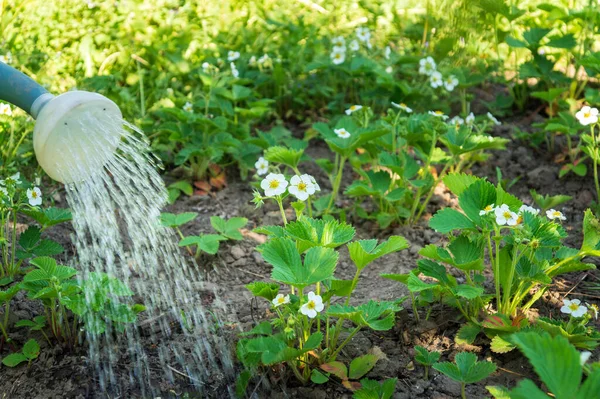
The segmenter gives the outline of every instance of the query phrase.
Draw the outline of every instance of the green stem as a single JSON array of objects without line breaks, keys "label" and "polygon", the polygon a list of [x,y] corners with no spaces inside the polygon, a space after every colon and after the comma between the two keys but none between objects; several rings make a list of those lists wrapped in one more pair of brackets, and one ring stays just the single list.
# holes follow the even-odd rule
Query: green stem
[{"label": "green stem", "polygon": [[445,176],[447,170],[451,163],[447,163],[442,170],[439,175],[437,179],[436,179],[427,196],[421,205],[421,207],[415,218],[413,222],[416,223],[420,218],[426,209],[429,202],[434,193],[435,189],[439,183]]},{"label": "green stem", "polygon": [[597,198],[597,202],[600,203],[600,184],[598,174],[598,165],[599,151],[598,146],[595,139],[594,129],[594,125],[592,125],[591,128],[592,144],[594,148],[592,152],[593,156],[593,169]]},{"label": "green stem", "polygon": [[357,269],[357,270],[353,279],[352,282],[350,291],[346,299],[345,305],[348,306],[352,293],[354,290],[357,284],[359,276],[360,276],[360,270]]},{"label": "green stem", "polygon": [[500,283],[499,267],[500,259],[500,233],[499,229],[495,226],[495,234],[494,238],[495,246],[495,254],[492,253],[490,247],[490,259],[494,259],[494,254],[495,256],[495,260],[493,263],[493,270],[495,283],[496,297],[496,309],[499,313],[501,308]]},{"label": "green stem", "polygon": [[409,294],[411,298],[411,303],[412,309],[416,319],[417,323],[420,323],[420,315],[419,315],[416,303],[416,298],[412,291],[409,290]]},{"label": "green stem", "polygon": [[13,223],[12,230],[11,253],[11,260],[9,274],[10,276],[14,276],[16,272],[16,270],[14,270],[14,266],[16,262],[16,257],[17,237],[17,233],[16,229],[17,223],[17,213],[16,209],[13,204]]},{"label": "green stem", "polygon": [[277,196],[276,199],[277,202],[279,206],[282,218],[285,227],[287,224],[287,220],[283,206],[281,196]]},{"label": "green stem", "polygon": [[461,383],[461,395],[462,399],[466,399],[466,394],[465,389],[466,385],[465,383]]},{"label": "green stem", "polygon": [[429,366],[424,366],[424,379],[427,380],[429,379]]},{"label": "green stem", "polygon": [[343,173],[343,169],[347,158],[345,156],[341,156],[337,172],[335,178],[331,195],[329,203],[324,213],[327,214],[330,212],[332,207],[339,192],[340,187]]},{"label": "green stem", "polygon": [[335,351],[332,355],[330,359],[332,360],[330,361],[335,361],[336,358],[339,353],[344,346],[348,344],[353,337],[360,331],[362,327],[358,326],[359,327],[356,327]]}]

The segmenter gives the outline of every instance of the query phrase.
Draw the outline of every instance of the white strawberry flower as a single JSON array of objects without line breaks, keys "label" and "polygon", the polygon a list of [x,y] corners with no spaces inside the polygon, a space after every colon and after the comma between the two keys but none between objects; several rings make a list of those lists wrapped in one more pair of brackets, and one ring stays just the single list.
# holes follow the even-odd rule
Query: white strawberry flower
[{"label": "white strawberry flower", "polygon": [[587,363],[590,358],[592,354],[590,351],[582,351],[580,354],[580,365],[583,366]]},{"label": "white strawberry flower", "polygon": [[251,66],[256,66],[257,62],[256,56],[254,55],[253,54],[249,60],[248,64]]},{"label": "white strawberry flower", "polygon": [[20,172],[18,172],[3,180],[0,180],[0,184],[1,186],[16,185],[21,183],[20,176]]},{"label": "white strawberry flower", "polygon": [[303,201],[307,200],[309,196],[315,194],[316,190],[312,182],[311,176],[305,174],[300,176],[293,176],[290,181],[290,185],[288,189],[288,192],[296,197],[298,200]]},{"label": "white strawberry flower", "polygon": [[266,68],[272,67],[272,60],[269,55],[265,53],[264,55],[259,58],[257,62],[259,66]]},{"label": "white strawberry flower", "polygon": [[[0,193],[4,195],[3,196],[7,196],[8,198],[8,191],[5,187],[1,186],[0,187]],[[2,196],[2,195],[0,195],[0,199]]]},{"label": "white strawberry flower", "polygon": [[384,55],[385,59],[389,60],[391,55],[391,50],[390,46],[386,46],[384,51]]},{"label": "white strawberry flower", "polygon": [[363,106],[361,105],[353,105],[346,109],[345,111],[346,115],[350,115],[355,112],[363,108]]},{"label": "white strawberry flower", "polygon": [[392,66],[387,66],[389,67],[386,67],[385,71],[387,72],[385,73],[392,74],[393,70],[393,67]]},{"label": "white strawberry flower", "polygon": [[240,53],[236,51],[229,51],[228,54],[227,60],[230,62],[237,60],[240,56]]},{"label": "white strawberry flower", "polygon": [[459,83],[457,78],[453,75],[447,76],[444,80],[443,84],[447,91],[453,91],[454,89],[458,84]]},{"label": "white strawberry flower", "polygon": [[455,116],[448,122],[452,125],[457,129],[460,129],[458,128],[465,123],[464,119],[459,116]]},{"label": "white strawberry flower", "polygon": [[316,317],[319,312],[323,311],[324,307],[323,302],[321,296],[315,294],[312,291],[308,293],[308,302],[301,306],[300,312],[305,315],[312,319]]},{"label": "white strawberry flower", "polygon": [[42,204],[42,195],[41,190],[37,187],[32,188],[34,189],[27,189],[27,195],[29,202],[30,206],[37,206]]},{"label": "white strawberry flower", "polygon": [[1,103],[0,104],[0,115],[12,116],[12,110],[9,104]]},{"label": "white strawberry flower", "polygon": [[436,64],[433,58],[429,56],[428,57],[421,59],[419,62],[420,67],[419,68],[419,73],[425,75],[431,76],[435,71],[436,73]]},{"label": "white strawberry flower", "polygon": [[354,51],[358,51],[360,49],[360,45],[358,41],[356,40],[352,40],[349,45],[350,50],[356,52]]},{"label": "white strawberry flower", "polygon": [[193,112],[193,104],[189,102],[186,102],[184,106],[183,105],[183,110],[186,112]]},{"label": "white strawberry flower", "polygon": [[342,36],[338,36],[332,39],[332,43],[333,47],[345,47],[345,38]]},{"label": "white strawberry flower", "polygon": [[569,314],[573,317],[578,318],[584,316],[588,310],[586,306],[581,305],[581,301],[578,299],[569,300],[567,299],[563,299],[563,305],[560,309],[562,313]]},{"label": "white strawberry flower", "polygon": [[432,88],[437,88],[442,86],[443,84],[443,78],[441,73],[437,71],[434,71],[430,76],[430,84]]},{"label": "white strawberry flower", "polygon": [[584,106],[576,113],[576,117],[581,124],[585,126],[599,122],[598,121],[598,113],[599,113],[597,108],[592,108],[588,106]]},{"label": "white strawberry flower", "polygon": [[524,204],[520,207],[519,211],[522,212],[520,213],[526,212],[530,213],[534,215],[538,215],[540,211],[540,210]]},{"label": "white strawberry flower", "polygon": [[412,113],[413,111],[412,109],[408,107],[405,103],[399,103],[391,102],[392,106],[393,106],[402,110],[408,113]]},{"label": "white strawberry flower", "polygon": [[273,305],[276,307],[280,306],[281,305],[288,304],[290,303],[290,299],[289,295],[278,294],[272,301]]},{"label": "white strawberry flower", "polygon": [[344,128],[340,128],[338,129],[334,129],[334,133],[340,138],[345,139],[350,137],[352,135]]},{"label": "white strawberry flower", "polygon": [[503,225],[514,226],[518,224],[518,215],[510,210],[508,205],[504,204],[494,210],[496,218],[496,223],[499,225]]},{"label": "white strawberry flower", "polygon": [[230,64],[231,72],[234,78],[238,78],[239,76],[239,71],[238,71],[236,66],[234,62],[231,62]]},{"label": "white strawberry flower", "polygon": [[441,118],[443,120],[449,119],[447,118],[449,117],[442,112],[442,111],[437,110],[435,111],[428,111],[428,115],[429,114],[433,116]]},{"label": "white strawberry flower", "polygon": [[466,124],[469,125],[473,124],[474,120],[475,122],[475,117],[472,111],[465,119]]},{"label": "white strawberry flower", "polygon": [[321,191],[320,187],[316,180],[313,176],[309,175],[304,175],[301,177],[307,176],[309,177],[315,189],[315,192],[317,192]]},{"label": "white strawberry flower", "polygon": [[371,35],[370,31],[368,27],[358,27],[356,30],[357,39],[363,42],[369,42]]},{"label": "white strawberry flower", "polygon": [[482,216],[489,214],[489,213],[494,211],[494,204],[489,204],[491,205],[488,205],[481,210],[480,209],[479,215]]},{"label": "white strawberry flower", "polygon": [[334,50],[330,55],[331,61],[332,59],[333,64],[337,65],[342,64],[345,60],[345,52],[339,51],[335,51],[335,47]]},{"label": "white strawberry flower", "polygon": [[487,114],[488,119],[495,125],[497,126],[501,125],[501,122],[496,119],[489,111]]},{"label": "white strawberry flower", "polygon": [[265,196],[270,197],[277,196],[285,193],[288,183],[283,174],[270,173],[263,179],[261,183],[261,187],[265,192]]},{"label": "white strawberry flower", "polygon": [[566,218],[563,213],[554,209],[550,209],[546,211],[546,215],[548,219],[552,220],[556,219],[563,220],[563,221],[567,219]]},{"label": "white strawberry flower", "polygon": [[268,172],[269,162],[262,157],[261,156],[255,164],[255,166],[258,176],[263,175],[267,173]]},{"label": "white strawberry flower", "polygon": [[208,73],[211,67],[211,64],[207,62],[203,62],[202,64],[202,68],[204,73]]}]

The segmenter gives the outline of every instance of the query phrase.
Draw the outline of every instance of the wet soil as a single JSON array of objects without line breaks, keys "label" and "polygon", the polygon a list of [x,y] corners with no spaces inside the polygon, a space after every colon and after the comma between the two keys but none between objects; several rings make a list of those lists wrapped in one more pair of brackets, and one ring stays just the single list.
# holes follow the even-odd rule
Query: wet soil
[{"label": "wet soil", "polygon": [[[404,305],[406,309],[398,313],[396,327],[384,333],[368,331],[357,334],[338,359],[344,361],[366,353],[377,346],[385,356],[366,377],[377,380],[398,378],[394,399],[460,398],[460,385],[433,370],[428,380],[423,380],[423,369],[413,362],[415,344],[442,352],[442,360],[452,360],[456,353],[467,350],[477,353],[480,359],[494,360],[499,370],[481,383],[469,385],[466,392],[469,398],[489,397],[485,385],[501,385],[512,387],[522,378],[536,378],[530,367],[518,351],[500,355],[490,352],[488,341],[481,339],[467,347],[456,345],[454,337],[462,322],[458,314],[447,307],[435,305],[425,320],[426,309],[420,309],[421,322],[417,322],[408,300]],[[246,233],[243,241],[222,243],[218,256],[201,258],[196,270],[205,283],[199,290],[197,306],[204,306],[213,311],[219,321],[216,333],[227,341],[233,359],[237,332],[248,330],[267,316],[269,304],[264,300],[254,301],[244,285],[257,280],[268,281],[271,270],[254,248],[262,241],[260,236]],[[46,344],[37,335],[42,346],[41,356],[28,367],[0,368],[0,392],[3,398],[66,398],[149,397],[133,384],[118,396],[101,391],[86,353],[85,344],[72,350]],[[558,180],[559,165],[554,162],[554,156],[542,149],[534,149],[519,141],[511,141],[506,151],[496,151],[485,165],[476,165],[471,172],[480,176],[496,176],[496,167],[500,168],[505,179],[519,179],[509,190],[531,204],[529,190],[533,188],[542,194],[566,194],[574,197],[560,209],[567,215],[566,228],[570,235],[567,244],[574,246],[580,245],[582,216],[594,197],[592,179],[570,175]],[[353,296],[353,302],[361,303],[370,299],[394,300],[409,293],[400,283],[378,277],[383,273],[406,273],[415,266],[419,249],[428,244],[438,242],[444,238],[427,227],[427,219],[440,207],[457,205],[455,199],[440,185],[432,201],[428,215],[415,227],[402,226],[381,230],[370,221],[355,223],[358,238],[385,238],[397,234],[403,235],[410,243],[410,249],[383,257],[366,268]],[[224,217],[241,216],[249,218],[248,231],[257,225],[280,224],[279,211],[270,204],[258,210],[249,202],[252,198],[252,185],[230,177],[227,188],[213,195],[185,197],[168,208],[169,212],[198,212],[198,218],[182,228],[184,234],[212,233],[209,219],[213,214]],[[322,385],[299,386],[291,375],[270,372],[251,381],[248,394],[253,398],[350,398],[353,394],[335,381]],[[152,350],[157,336],[141,333],[151,364],[155,368],[153,384],[163,397],[224,397],[233,384],[232,376],[215,374],[207,383],[203,394],[198,393],[184,373],[174,375],[174,380],[169,380],[162,375],[157,352]],[[550,290],[537,304],[537,311],[543,315],[556,315],[564,294],[592,303],[599,303],[597,296],[584,288],[582,281],[600,282],[600,273],[593,271],[571,274],[556,280]],[[13,301],[10,332],[18,348],[30,337],[28,333],[11,325],[17,320],[30,319],[41,312],[41,308],[21,294]],[[66,249],[63,260],[70,259],[75,252],[69,238],[72,231],[69,224],[49,229],[48,236],[60,242]],[[497,128],[494,135],[509,136],[515,127],[528,131],[531,119],[513,121]],[[346,278],[354,274],[354,268],[344,248],[335,275]],[[124,355],[119,377],[126,385],[131,365],[126,362],[125,347],[114,348]],[[312,164],[305,164],[306,172],[316,175],[319,181],[327,181],[326,176]],[[310,148],[309,154],[316,157],[328,152],[324,147]],[[181,339],[182,333],[175,328],[171,335],[163,339]],[[139,322],[141,330],[153,322],[142,317]],[[67,206],[59,194],[57,206]],[[10,350],[5,344],[0,355],[5,356]],[[341,198],[339,206],[350,204],[347,199]],[[347,170],[346,183],[352,180],[351,171]],[[228,304],[226,312],[216,302]],[[600,350],[595,350],[594,357],[598,357]]]}]

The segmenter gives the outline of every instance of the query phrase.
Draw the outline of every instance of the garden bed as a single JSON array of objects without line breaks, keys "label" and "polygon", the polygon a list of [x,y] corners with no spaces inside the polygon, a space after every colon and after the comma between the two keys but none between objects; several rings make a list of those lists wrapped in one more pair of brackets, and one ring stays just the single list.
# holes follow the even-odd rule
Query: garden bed
[{"label": "garden bed", "polygon": [[[467,395],[471,398],[489,397],[485,385],[502,385],[511,387],[523,378],[537,379],[526,359],[517,350],[504,354],[493,354],[483,339],[466,348],[455,343],[454,337],[461,324],[460,314],[451,308],[434,304],[428,319],[424,320],[425,310],[420,309],[422,322],[416,323],[409,301],[405,301],[393,329],[387,332],[365,331],[355,336],[340,356],[341,360],[351,359],[377,347],[385,355],[367,377],[377,380],[398,377],[394,398],[454,398],[460,396],[460,385],[434,370],[428,380],[423,380],[423,368],[414,362],[414,344],[442,352],[442,360],[452,359],[457,352],[466,349],[475,352],[481,358],[494,360],[499,370],[483,382],[467,386]],[[247,232],[244,240],[234,244],[226,243],[215,257],[202,257],[197,272],[206,283],[198,291],[197,304],[215,312],[221,324],[217,333],[227,341],[233,359],[237,333],[250,329],[265,317],[271,306],[263,300],[254,301],[244,285],[256,280],[269,281],[271,268],[254,249],[265,237]],[[498,166],[507,180],[519,179],[510,191],[527,202],[531,187],[542,194],[566,194],[574,197],[562,208],[567,217],[564,225],[569,234],[571,247],[581,244],[582,213],[593,199],[592,179],[572,177],[558,180],[558,166],[541,150],[535,150],[514,140],[505,151],[496,151],[486,165],[473,167],[473,173],[480,176],[495,176]],[[101,398],[107,395],[100,390],[84,345],[72,351],[57,346],[43,349],[39,359],[28,368],[2,368],[0,390],[7,398]],[[429,215],[415,227],[399,226],[382,231],[372,222],[355,223],[358,238],[386,238],[392,235],[403,235],[410,243],[410,248],[378,260],[364,272],[353,296],[353,302],[362,303],[369,299],[394,300],[409,293],[404,286],[396,282],[378,277],[383,273],[406,273],[415,267],[419,250],[427,244],[439,242],[443,237],[426,226]],[[251,203],[252,189],[248,183],[231,178],[226,188],[213,195],[185,197],[168,208],[169,213],[198,212],[199,218],[181,228],[186,235],[209,231],[209,217],[215,215],[224,217],[243,216],[251,219],[248,228],[278,223],[279,213],[278,208],[268,205],[256,211]],[[323,385],[299,386],[292,374],[280,368],[272,368],[271,372],[253,379],[248,390],[261,398],[349,398],[352,393],[338,383],[332,382]],[[593,303],[599,303],[593,292],[584,290],[580,281],[599,281],[597,271],[570,274],[555,280],[551,288],[536,305],[532,312],[547,316],[556,315],[566,293]],[[152,385],[165,397],[194,397],[194,388],[183,372],[175,373],[175,381],[166,381],[153,346],[161,344],[143,332],[153,323],[141,317],[139,324],[155,378]],[[214,378],[206,383],[204,394],[210,397],[223,397],[226,388],[234,385],[234,376],[215,373]],[[64,260],[70,259],[75,251],[69,237],[72,232],[70,225],[59,225],[48,231],[49,236],[65,246]],[[41,311],[21,294],[13,301],[13,320],[30,319]],[[428,209],[431,215],[440,207],[456,206],[456,200],[440,185]],[[122,385],[127,388],[120,397],[141,397],[140,387],[127,385],[130,364],[124,360],[118,372]],[[516,125],[526,131],[531,120],[518,121],[495,128],[494,135],[507,136]],[[354,274],[353,267],[344,249],[335,275],[346,276]],[[20,344],[28,339],[28,334],[23,330],[14,329],[13,338]],[[175,328],[172,336],[162,338],[176,341],[181,332]],[[64,206],[64,196],[57,194],[57,206]],[[322,147],[308,149],[308,154],[321,153]],[[126,358],[126,347],[114,348]],[[318,177],[320,172],[316,170],[307,171]],[[342,207],[350,200],[342,197]],[[600,351],[596,350],[592,356],[598,357]],[[44,345],[42,336],[36,338]]]}]

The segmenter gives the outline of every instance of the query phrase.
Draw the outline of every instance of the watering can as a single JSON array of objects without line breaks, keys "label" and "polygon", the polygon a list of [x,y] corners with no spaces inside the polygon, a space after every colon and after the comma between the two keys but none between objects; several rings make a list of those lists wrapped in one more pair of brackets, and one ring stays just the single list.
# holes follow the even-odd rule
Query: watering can
[{"label": "watering can", "polygon": [[121,139],[121,129],[115,127],[122,124],[122,114],[119,108],[114,102],[99,94],[83,91],[71,91],[60,95],[54,96],[28,76],[0,61],[0,99],[9,102],[30,114],[36,121],[33,134],[33,144],[38,163],[52,179],[65,183],[72,183],[84,180],[94,173],[102,169],[116,149]]}]

